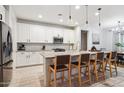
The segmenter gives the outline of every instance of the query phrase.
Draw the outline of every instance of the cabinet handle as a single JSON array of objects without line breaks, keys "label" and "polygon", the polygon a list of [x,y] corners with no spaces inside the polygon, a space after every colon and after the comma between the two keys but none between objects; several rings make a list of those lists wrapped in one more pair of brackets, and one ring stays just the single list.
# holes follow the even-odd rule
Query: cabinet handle
[{"label": "cabinet handle", "polygon": [[25,53],[20,53],[23,54]]}]

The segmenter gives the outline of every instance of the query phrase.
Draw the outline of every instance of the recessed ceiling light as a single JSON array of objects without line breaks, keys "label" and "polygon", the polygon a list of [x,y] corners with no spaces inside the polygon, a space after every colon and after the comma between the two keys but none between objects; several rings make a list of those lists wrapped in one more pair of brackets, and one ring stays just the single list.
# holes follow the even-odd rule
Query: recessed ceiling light
[{"label": "recessed ceiling light", "polygon": [[100,14],[97,12],[96,11],[95,16],[98,16]]},{"label": "recessed ceiling light", "polygon": [[39,16],[38,14],[38,18],[42,18],[44,17],[40,14]]},{"label": "recessed ceiling light", "polygon": [[75,7],[76,10],[79,10],[80,8],[79,4],[78,6],[77,4]]},{"label": "recessed ceiling light", "polygon": [[62,14],[58,14],[58,16],[62,16]]},{"label": "recessed ceiling light", "polygon": [[58,20],[61,22],[63,22],[63,19]]},{"label": "recessed ceiling light", "polygon": [[112,28],[112,32],[113,31],[116,29]]},{"label": "recessed ceiling light", "polygon": [[78,25],[80,23],[76,22],[75,21],[75,25]]}]

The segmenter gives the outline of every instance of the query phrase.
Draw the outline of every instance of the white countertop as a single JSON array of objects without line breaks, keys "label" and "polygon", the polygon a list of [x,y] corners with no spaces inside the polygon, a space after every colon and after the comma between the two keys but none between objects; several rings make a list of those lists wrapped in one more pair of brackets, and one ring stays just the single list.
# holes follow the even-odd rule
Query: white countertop
[{"label": "white countertop", "polygon": [[[74,56],[82,54],[90,53],[91,54],[96,54],[98,52],[94,52],[84,51],[71,51],[59,52],[55,52],[51,51],[53,52],[42,52],[40,53],[42,56],[46,58],[50,58],[55,57],[59,55],[69,55]],[[104,51],[104,53],[109,53],[111,51]]]}]

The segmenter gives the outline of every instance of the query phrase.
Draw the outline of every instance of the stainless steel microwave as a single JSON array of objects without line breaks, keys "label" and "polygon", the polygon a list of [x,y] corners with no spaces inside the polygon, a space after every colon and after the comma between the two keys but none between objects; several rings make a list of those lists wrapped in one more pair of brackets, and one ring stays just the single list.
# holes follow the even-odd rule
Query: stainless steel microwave
[{"label": "stainless steel microwave", "polygon": [[56,44],[62,44],[63,42],[63,37],[54,37],[53,39],[53,43]]}]

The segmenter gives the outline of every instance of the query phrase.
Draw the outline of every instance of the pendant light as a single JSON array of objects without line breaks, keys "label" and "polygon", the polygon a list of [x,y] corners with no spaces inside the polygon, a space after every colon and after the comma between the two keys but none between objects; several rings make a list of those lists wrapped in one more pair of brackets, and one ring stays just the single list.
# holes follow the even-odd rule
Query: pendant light
[{"label": "pendant light", "polygon": [[98,8],[99,20],[99,24],[98,24],[100,28],[101,26],[101,9],[103,8]]},{"label": "pendant light", "polygon": [[116,29],[119,34],[121,32],[121,28],[120,21],[118,21],[118,27]]},{"label": "pendant light", "polygon": [[88,24],[88,5],[85,5],[86,9],[86,24]]},{"label": "pendant light", "polygon": [[84,30],[88,31],[88,23],[89,25],[88,16],[88,5],[85,5],[85,9],[86,13],[85,17],[86,19],[84,27]]},{"label": "pendant light", "polygon": [[75,25],[73,23],[72,16],[71,5],[69,5],[69,25],[71,26]]}]

